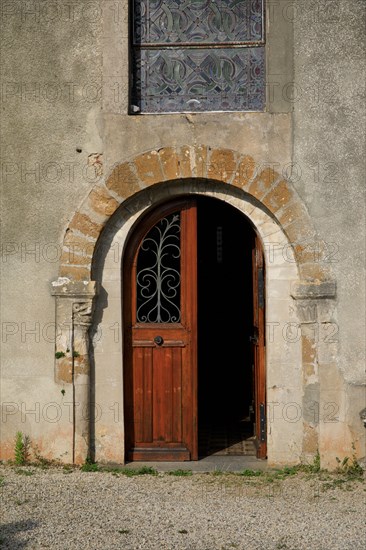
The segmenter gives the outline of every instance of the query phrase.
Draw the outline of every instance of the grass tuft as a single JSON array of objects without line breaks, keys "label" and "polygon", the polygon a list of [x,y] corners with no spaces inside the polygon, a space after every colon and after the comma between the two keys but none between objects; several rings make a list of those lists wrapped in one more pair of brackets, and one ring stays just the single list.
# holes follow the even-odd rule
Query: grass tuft
[{"label": "grass tuft", "polygon": [[263,475],[263,473],[262,471],[247,469],[246,469],[239,473],[239,475],[246,477],[258,477]]},{"label": "grass tuft", "polygon": [[192,476],[193,474],[191,470],[176,469],[178,470],[174,470],[167,472],[169,476],[170,475],[174,476],[183,477]]}]

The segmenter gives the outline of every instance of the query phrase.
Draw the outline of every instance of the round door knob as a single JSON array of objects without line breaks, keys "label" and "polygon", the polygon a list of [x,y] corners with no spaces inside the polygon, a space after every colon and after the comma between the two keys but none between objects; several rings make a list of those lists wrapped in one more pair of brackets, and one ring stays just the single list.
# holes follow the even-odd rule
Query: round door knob
[{"label": "round door knob", "polygon": [[155,344],[160,345],[158,346],[162,345],[164,341],[162,337],[160,336],[156,336],[154,339]]}]

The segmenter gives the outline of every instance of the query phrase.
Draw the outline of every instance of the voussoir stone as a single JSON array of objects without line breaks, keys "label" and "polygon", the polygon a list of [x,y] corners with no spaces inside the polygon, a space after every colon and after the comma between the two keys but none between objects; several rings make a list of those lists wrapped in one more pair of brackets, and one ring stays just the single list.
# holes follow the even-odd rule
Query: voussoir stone
[{"label": "voussoir stone", "polygon": [[60,276],[70,277],[69,278],[74,281],[85,280],[90,280],[90,267],[80,266],[61,265],[60,272]]},{"label": "voussoir stone", "polygon": [[192,167],[193,161],[193,159],[191,159],[191,147],[187,146],[183,146],[180,150],[179,152],[179,156],[180,172],[182,178],[191,178],[193,175]]},{"label": "voussoir stone", "polygon": [[271,212],[275,212],[285,205],[289,203],[293,196],[293,191],[289,187],[286,181],[282,180],[275,185],[263,199],[262,202],[268,207]]},{"label": "voussoir stone", "polygon": [[208,147],[203,145],[199,145],[194,147],[192,154],[194,155],[194,164],[193,162],[194,170],[194,175],[199,178],[206,178],[208,171]]},{"label": "voussoir stone", "polygon": [[88,236],[97,238],[103,228],[103,225],[96,222],[90,219],[85,213],[77,212],[74,216],[69,226],[70,229],[76,229],[85,235]]},{"label": "voussoir stone", "polygon": [[63,251],[69,254],[73,254],[92,257],[96,241],[95,237],[92,241],[75,234],[74,232],[70,230],[66,234],[63,243]]},{"label": "voussoir stone", "polygon": [[77,254],[74,250],[70,250],[68,251],[64,251],[62,252],[60,260],[62,265],[89,265],[91,261],[91,258],[82,254]]},{"label": "voussoir stone", "polygon": [[164,181],[164,178],[160,162],[160,157],[157,151],[152,151],[138,156],[134,161],[137,173],[142,183],[147,186]]},{"label": "voussoir stone", "polygon": [[163,168],[164,178],[166,180],[174,180],[180,177],[180,169],[179,158],[177,154],[175,149],[171,147],[167,147],[159,150],[159,154],[162,170]]},{"label": "voussoir stone", "polygon": [[252,156],[247,155],[241,158],[239,162],[233,179],[232,184],[240,188],[245,189],[250,181],[253,179],[256,169],[256,164]]},{"label": "voussoir stone", "polygon": [[305,209],[299,200],[293,200],[290,204],[286,204],[282,210],[276,216],[281,225],[284,226],[288,225],[300,218],[305,218],[310,219]]},{"label": "voussoir stone", "polygon": [[119,205],[115,198],[111,196],[107,189],[103,187],[96,187],[92,189],[89,195],[89,203],[92,209],[99,214],[106,216],[111,216],[115,212]]},{"label": "voussoir stone", "polygon": [[260,172],[260,173],[251,183],[248,188],[248,193],[250,194],[259,200],[261,200],[265,194],[269,191],[275,181],[279,178],[279,174],[271,168],[267,168]]},{"label": "voussoir stone", "polygon": [[213,179],[223,181],[231,181],[235,174],[236,168],[236,159],[235,155],[233,151],[229,149],[219,149],[212,151],[209,162],[207,175],[209,179]]},{"label": "voussoir stone", "polygon": [[140,182],[138,177],[133,170],[129,162],[125,162],[115,167],[113,171],[107,180],[106,187],[110,190],[116,193],[121,199],[126,198],[132,195],[137,192],[141,189]]},{"label": "voussoir stone", "polygon": [[314,263],[312,264],[300,264],[299,268],[301,277],[306,281],[319,281],[319,282],[328,280],[330,275],[329,269],[324,267],[319,264]]}]

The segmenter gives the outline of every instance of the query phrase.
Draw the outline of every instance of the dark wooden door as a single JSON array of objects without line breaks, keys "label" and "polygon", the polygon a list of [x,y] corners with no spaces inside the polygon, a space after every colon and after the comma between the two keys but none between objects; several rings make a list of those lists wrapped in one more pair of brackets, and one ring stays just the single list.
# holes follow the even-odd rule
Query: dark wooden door
[{"label": "dark wooden door", "polygon": [[197,331],[196,327],[197,313],[197,245],[196,204],[194,200],[179,200],[147,216],[135,233],[124,264],[124,317],[126,325],[124,333],[125,365],[124,385],[126,428],[126,456],[128,460],[172,461],[197,460]]},{"label": "dark wooden door", "polygon": [[255,436],[257,450],[257,458],[266,458],[267,452],[267,447],[266,443],[267,435],[266,421],[265,360],[265,284],[264,261],[262,247],[258,236],[255,236],[252,254],[253,278],[253,334],[251,338],[252,348],[254,383]]}]

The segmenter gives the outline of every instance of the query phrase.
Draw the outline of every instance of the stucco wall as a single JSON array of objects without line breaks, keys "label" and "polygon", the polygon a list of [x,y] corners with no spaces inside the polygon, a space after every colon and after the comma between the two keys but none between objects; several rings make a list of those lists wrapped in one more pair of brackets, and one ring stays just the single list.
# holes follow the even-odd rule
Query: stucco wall
[{"label": "stucco wall", "polygon": [[294,102],[294,161],[301,171],[294,185],[306,203],[316,228],[327,244],[328,258],[337,281],[337,313],[333,319],[337,332],[331,339],[336,340],[320,358],[319,381],[324,391],[321,408],[333,401],[339,409],[339,423],[322,423],[324,451],[334,456],[336,444],[347,455],[353,441],[361,455],[365,453],[364,435],[361,429],[359,413],[365,406],[365,224],[365,167],[364,57],[364,2],[340,0],[313,3],[301,0],[296,2],[295,35],[295,81],[298,100]]},{"label": "stucco wall", "polygon": [[[2,434],[3,439],[2,452],[4,456],[12,456],[15,433],[18,428],[37,442],[43,455],[70,457],[72,441],[72,425],[69,416],[70,391],[63,396],[54,382],[54,338],[55,302],[49,291],[49,282],[57,275],[63,233],[75,206],[79,204],[91,186],[92,172],[86,173],[88,155],[102,150],[102,140],[97,127],[101,109],[102,60],[100,47],[102,19],[100,13],[84,2],[21,2],[15,1],[2,4],[2,95],[1,99],[2,139],[1,155],[2,169],[1,197],[2,201],[2,257],[1,266],[2,338],[1,361],[2,371],[1,398],[5,412]],[[20,414],[24,410],[36,410],[35,414]],[[57,403],[60,408],[46,406],[52,402]],[[59,443],[65,433],[64,444]]]},{"label": "stucco wall", "polygon": [[[2,14],[4,31],[2,106],[3,119],[2,176],[3,239],[2,258],[2,400],[4,404],[3,457],[11,457],[15,430],[20,429],[40,445],[42,454],[67,459],[71,457],[72,433],[69,387],[64,396],[54,380],[54,340],[55,304],[48,285],[58,275],[63,234],[73,215],[96,182],[103,182],[115,165],[150,150],[162,147],[205,144],[215,149],[228,148],[253,157],[259,166],[272,165],[282,176],[289,177],[308,208],[319,236],[316,240],[324,248],[337,283],[338,308],[324,302],[324,325],[319,326],[320,359],[305,381],[307,400],[321,399],[320,413],[333,401],[340,411],[335,422],[321,422],[323,453],[350,454],[353,441],[359,456],[363,456],[364,433],[358,413],[364,407],[363,364],[364,336],[364,207],[360,198],[364,189],[362,157],[362,32],[363,1],[310,2],[299,0],[295,4],[282,0],[268,3],[267,89],[268,113],[215,113],[186,115],[128,116],[128,21],[126,0],[70,3],[65,0],[57,3],[58,8],[46,7],[47,2],[34,2],[34,10],[21,1],[7,4]],[[37,412],[21,415],[21,408]]]}]

